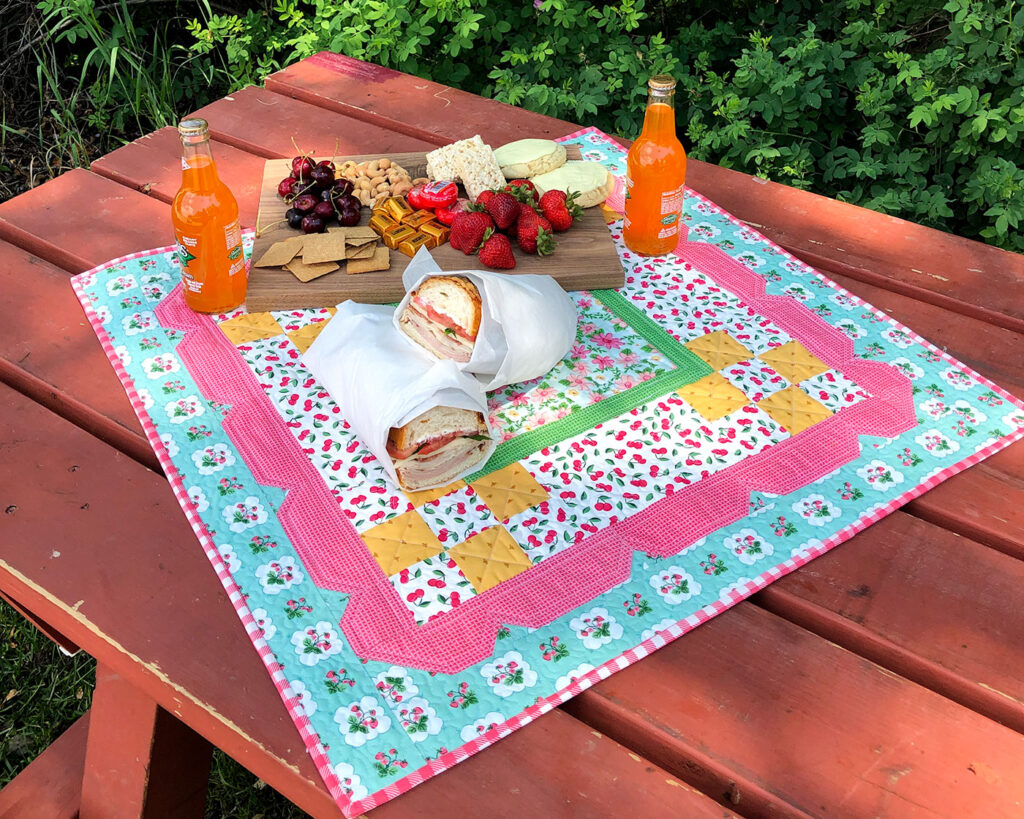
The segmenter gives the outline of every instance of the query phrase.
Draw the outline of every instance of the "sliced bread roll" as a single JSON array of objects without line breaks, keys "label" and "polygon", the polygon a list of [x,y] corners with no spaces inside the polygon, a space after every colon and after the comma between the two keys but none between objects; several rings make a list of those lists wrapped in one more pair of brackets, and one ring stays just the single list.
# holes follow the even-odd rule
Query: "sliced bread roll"
[{"label": "sliced bread roll", "polygon": [[566,192],[574,191],[578,194],[576,202],[583,208],[591,207],[603,202],[614,189],[614,176],[600,163],[591,161],[569,160],[557,169],[531,178],[540,196],[550,190],[559,190]]},{"label": "sliced bread roll", "polygon": [[566,163],[566,150],[562,145],[552,140],[538,139],[524,139],[506,144],[495,150],[494,155],[506,179],[533,177],[556,169]]},{"label": "sliced bread roll", "polygon": [[459,276],[434,276],[425,281],[413,292],[407,305],[398,318],[399,329],[436,357],[466,363],[471,358],[481,319],[481,299],[478,289],[469,279]]}]

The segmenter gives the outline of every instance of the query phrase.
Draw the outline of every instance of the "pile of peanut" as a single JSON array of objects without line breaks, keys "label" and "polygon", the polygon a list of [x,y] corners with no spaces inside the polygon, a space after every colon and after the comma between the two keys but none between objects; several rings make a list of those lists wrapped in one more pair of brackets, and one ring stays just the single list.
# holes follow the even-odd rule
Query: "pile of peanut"
[{"label": "pile of peanut", "polygon": [[411,179],[408,172],[398,164],[385,157],[358,163],[351,161],[344,162],[338,169],[338,175],[351,181],[354,187],[353,194],[364,206],[373,207],[389,197],[406,195],[415,184],[427,182],[426,178]]}]

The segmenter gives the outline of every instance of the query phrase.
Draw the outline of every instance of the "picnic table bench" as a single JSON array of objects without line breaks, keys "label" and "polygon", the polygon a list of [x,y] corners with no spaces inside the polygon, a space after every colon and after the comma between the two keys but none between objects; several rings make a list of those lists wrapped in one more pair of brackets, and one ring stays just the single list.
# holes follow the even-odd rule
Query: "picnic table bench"
[{"label": "picnic table bench", "polygon": [[[938,486],[839,547],[451,770],[372,812],[385,816],[945,816],[1021,816],[1024,804],[1024,444],[1018,443]],[[180,147],[175,128],[164,128],[0,205],[0,276],[5,314],[0,326],[0,450],[0,594],[59,643],[97,658],[97,686],[91,710],[0,794],[0,816],[201,816],[212,747],[216,745],[313,816],[339,815],[273,685],[162,475],[155,455],[68,282],[70,276],[114,257],[170,242],[170,203],[180,183]],[[695,160],[687,183],[799,257],[1012,392],[1024,397],[1024,257]],[[356,60],[325,53],[311,57],[196,112],[210,122],[219,170],[240,203],[242,224],[253,227],[264,159],[294,155],[293,135],[303,148],[347,154],[425,150],[477,133],[492,145],[523,137],[559,137],[579,127]]]}]

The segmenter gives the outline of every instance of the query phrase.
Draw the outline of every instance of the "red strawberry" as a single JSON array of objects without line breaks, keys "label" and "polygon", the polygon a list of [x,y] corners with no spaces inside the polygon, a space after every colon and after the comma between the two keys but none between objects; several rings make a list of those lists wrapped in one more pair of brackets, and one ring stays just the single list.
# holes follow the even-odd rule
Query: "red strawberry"
[{"label": "red strawberry", "polygon": [[565,192],[557,190],[549,190],[541,197],[539,202],[542,215],[549,220],[554,230],[560,232],[567,230],[572,225],[575,218],[581,211],[575,201],[576,193],[567,196]]},{"label": "red strawberry", "polygon": [[479,194],[475,200],[475,203],[480,204],[486,206],[496,193],[494,190],[485,190]]},{"label": "red strawberry", "polygon": [[487,211],[493,218],[498,228],[504,231],[513,225],[519,217],[520,204],[511,194],[503,191],[496,193],[486,204]]},{"label": "red strawberry", "polygon": [[488,230],[484,236],[484,241],[480,248],[479,255],[480,261],[488,267],[504,269],[510,269],[516,267],[516,262],[512,250],[511,244],[507,236]]},{"label": "red strawberry", "polygon": [[529,179],[516,179],[511,181],[505,186],[504,190],[510,193],[519,201],[535,207],[537,205],[539,197],[534,185]]},{"label": "red strawberry", "polygon": [[451,246],[469,255],[475,252],[483,240],[486,231],[493,229],[494,223],[490,216],[485,213],[472,211],[468,211],[457,214],[451,226],[449,241]]},{"label": "red strawberry", "polygon": [[532,254],[547,255],[554,251],[556,244],[552,238],[550,222],[537,214],[532,208],[523,207],[517,226],[517,238],[519,246],[523,251]]}]

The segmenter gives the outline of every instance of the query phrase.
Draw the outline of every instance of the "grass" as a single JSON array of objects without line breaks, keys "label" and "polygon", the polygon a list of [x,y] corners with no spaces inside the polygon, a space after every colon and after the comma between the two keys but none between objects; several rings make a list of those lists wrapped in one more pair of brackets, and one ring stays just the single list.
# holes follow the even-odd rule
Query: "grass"
[{"label": "grass", "polygon": [[[6,603],[0,601],[0,789],[12,779],[90,707],[95,675],[95,661],[84,652],[70,659]],[[206,814],[209,819],[302,819],[306,814],[224,754],[217,750],[214,756],[209,783]]]}]

